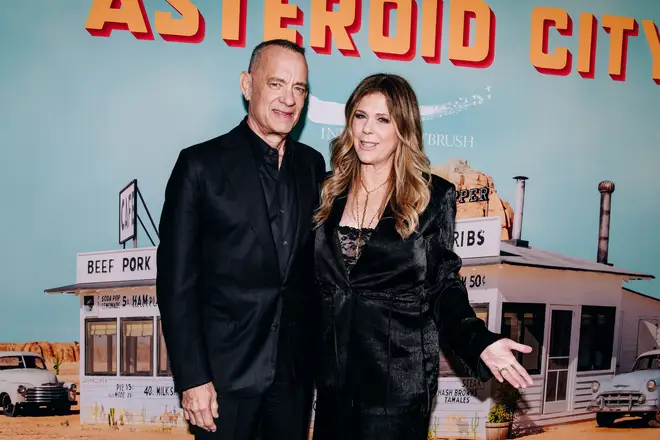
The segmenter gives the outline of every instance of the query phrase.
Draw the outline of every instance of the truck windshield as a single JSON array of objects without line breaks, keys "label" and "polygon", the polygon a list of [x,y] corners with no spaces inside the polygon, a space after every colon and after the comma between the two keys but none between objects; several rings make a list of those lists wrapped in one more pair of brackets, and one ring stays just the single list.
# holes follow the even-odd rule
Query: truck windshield
[{"label": "truck windshield", "polygon": [[46,368],[43,361],[40,357],[34,356],[5,356],[0,358],[0,370],[17,369],[24,369],[28,368],[45,370]]},{"label": "truck windshield", "polygon": [[45,370],[46,368],[43,361],[40,357],[34,356],[24,356],[25,368],[33,368]]},{"label": "truck windshield", "polygon": [[632,370],[634,371],[643,370],[651,370],[660,369],[660,354],[658,355],[651,355],[640,357],[635,363]]}]

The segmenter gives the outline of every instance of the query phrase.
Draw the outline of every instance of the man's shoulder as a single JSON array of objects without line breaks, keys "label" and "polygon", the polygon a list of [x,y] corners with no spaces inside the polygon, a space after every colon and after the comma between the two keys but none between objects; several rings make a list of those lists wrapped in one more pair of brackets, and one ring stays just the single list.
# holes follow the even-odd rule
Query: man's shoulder
[{"label": "man's shoulder", "polygon": [[227,135],[221,135],[214,138],[206,140],[200,142],[186,147],[181,150],[181,154],[190,158],[198,157],[203,155],[208,154],[208,151],[216,149],[222,144],[222,138]]},{"label": "man's shoulder", "polygon": [[233,129],[225,133],[183,148],[179,154],[183,160],[202,161],[201,163],[213,157],[216,157],[219,150],[235,141],[237,128],[236,126]]}]

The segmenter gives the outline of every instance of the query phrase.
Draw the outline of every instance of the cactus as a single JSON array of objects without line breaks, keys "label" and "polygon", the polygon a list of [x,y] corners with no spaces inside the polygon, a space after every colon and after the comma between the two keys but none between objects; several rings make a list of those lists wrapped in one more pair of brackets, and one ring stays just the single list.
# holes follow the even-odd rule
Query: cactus
[{"label": "cactus", "polygon": [[435,440],[437,437],[437,429],[438,425],[437,420],[436,421],[434,417],[432,420],[433,425],[432,426],[428,431],[427,440]]},{"label": "cactus", "polygon": [[479,425],[479,421],[480,419],[478,415],[479,414],[475,412],[475,416],[471,419],[470,423],[470,427],[473,434],[473,438],[477,439],[477,430]]},{"label": "cactus", "polygon": [[56,375],[59,375],[61,362],[59,355],[59,352],[56,351],[55,354],[53,368]]}]

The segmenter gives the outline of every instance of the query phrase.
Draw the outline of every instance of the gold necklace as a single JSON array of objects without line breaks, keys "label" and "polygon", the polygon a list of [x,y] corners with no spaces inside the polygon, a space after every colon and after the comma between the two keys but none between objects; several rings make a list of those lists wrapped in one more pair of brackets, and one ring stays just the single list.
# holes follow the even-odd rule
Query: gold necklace
[{"label": "gold necklace", "polygon": [[[354,218],[356,219],[358,226],[358,235],[356,245],[356,259],[359,258],[361,249],[364,246],[361,246],[362,231],[364,227],[364,220],[366,216],[366,212],[368,205],[368,201],[369,195],[389,182],[389,178],[375,188],[370,191],[366,188],[361,178],[360,182],[366,193],[365,202],[361,219],[359,217],[359,194],[356,194],[355,199],[355,211]],[[383,207],[386,198],[383,198],[380,207],[375,212],[367,227],[368,229],[375,219],[380,213]]]}]

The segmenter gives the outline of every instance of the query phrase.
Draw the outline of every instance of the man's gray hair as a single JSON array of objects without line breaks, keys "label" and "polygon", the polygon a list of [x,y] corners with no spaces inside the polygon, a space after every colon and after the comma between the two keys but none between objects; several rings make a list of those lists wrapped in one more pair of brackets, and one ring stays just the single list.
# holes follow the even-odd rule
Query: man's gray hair
[{"label": "man's gray hair", "polygon": [[261,43],[254,48],[252,52],[248,68],[248,73],[252,73],[258,64],[263,50],[267,47],[272,46],[276,46],[284,48],[298,53],[305,57],[305,49],[299,45],[295,43],[288,40],[282,39],[274,39],[272,40],[268,40]]}]

